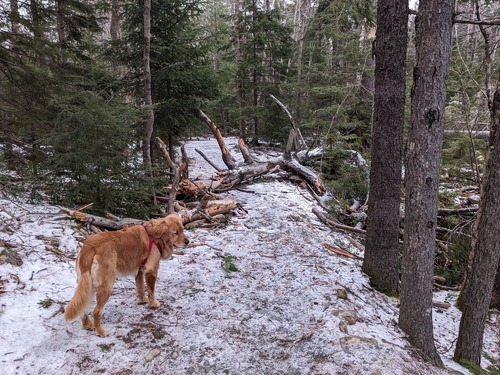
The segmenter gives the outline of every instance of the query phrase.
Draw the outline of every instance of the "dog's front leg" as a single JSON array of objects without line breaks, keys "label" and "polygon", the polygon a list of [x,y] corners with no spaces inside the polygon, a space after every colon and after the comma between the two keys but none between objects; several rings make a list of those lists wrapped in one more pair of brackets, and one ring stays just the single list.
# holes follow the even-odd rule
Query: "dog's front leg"
[{"label": "dog's front leg", "polygon": [[140,268],[139,268],[138,272],[135,278],[136,285],[136,289],[139,299],[139,303],[142,304],[147,303],[148,301],[145,294],[144,285],[144,272],[142,267]]},{"label": "dog's front leg", "polygon": [[154,308],[158,308],[160,305],[159,301],[155,300],[154,293],[155,285],[157,277],[157,270],[146,270],[145,277],[147,287],[148,295],[148,301],[150,306]]}]

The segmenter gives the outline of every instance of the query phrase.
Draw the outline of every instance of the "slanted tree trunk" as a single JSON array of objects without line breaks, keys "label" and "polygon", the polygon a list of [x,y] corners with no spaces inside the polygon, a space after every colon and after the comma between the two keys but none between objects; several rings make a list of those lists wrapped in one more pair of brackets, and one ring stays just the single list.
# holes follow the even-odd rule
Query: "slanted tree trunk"
[{"label": "slanted tree trunk", "polygon": [[485,324],[500,258],[500,225],[498,221],[500,214],[500,90],[499,87],[494,94],[492,106],[492,127],[481,188],[481,196],[479,209],[473,233],[473,239],[472,248],[473,252],[472,263],[468,277],[461,295],[462,307],[462,315],[454,358],[458,362],[466,360],[479,366],[481,361],[481,353],[483,342],[483,336]]},{"label": "slanted tree trunk", "polygon": [[236,163],[230,151],[226,145],[223,137],[216,125],[202,110],[198,110],[198,114],[201,119],[208,125],[215,137],[221,150],[223,160],[227,167],[231,170],[236,168]]},{"label": "slanted tree trunk", "polygon": [[439,174],[443,134],[446,87],[451,55],[451,37],[454,0],[420,0],[418,15],[416,19],[416,64],[413,71],[414,81],[412,89],[411,118],[407,151],[404,238],[401,287],[401,303],[399,321],[400,328],[407,334],[410,342],[432,363],[442,366],[442,361],[436,349],[433,338],[432,303],[433,271],[435,252],[435,236],[437,219]]},{"label": "slanted tree trunk", "polygon": [[291,159],[291,152],[299,151],[301,149],[307,147],[301,133],[296,124],[290,112],[286,106],[279,100],[273,95],[269,95],[287,115],[290,121],[291,127],[287,144],[284,155],[286,159]]},{"label": "slanted tree trunk", "polygon": [[377,4],[377,26],[375,50],[375,82],[374,105],[372,124],[372,137],[370,181],[366,240],[363,270],[370,278],[371,283],[378,289],[391,295],[397,295],[399,291],[399,257],[400,253],[399,236],[401,178],[406,78],[406,57],[408,26],[408,0],[379,0]]}]

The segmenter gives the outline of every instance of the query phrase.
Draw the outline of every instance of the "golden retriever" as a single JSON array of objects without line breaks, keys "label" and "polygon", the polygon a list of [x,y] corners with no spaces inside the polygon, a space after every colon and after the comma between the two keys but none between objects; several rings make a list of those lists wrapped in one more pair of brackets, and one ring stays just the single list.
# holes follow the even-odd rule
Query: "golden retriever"
[{"label": "golden retriever", "polygon": [[[65,310],[65,319],[71,321],[81,316],[83,328],[90,330],[94,328],[97,334],[102,337],[107,336],[107,331],[101,326],[101,318],[104,305],[110,297],[115,280],[118,276],[135,275],[136,289],[141,303],[148,303],[153,308],[158,308],[161,304],[154,298],[154,291],[160,259],[170,259],[174,247],[185,247],[189,242],[183,231],[184,227],[180,215],[172,214],[166,217],[151,220],[141,225],[135,225],[128,228],[112,232],[105,232],[89,236],[84,243],[76,261],[76,266],[78,281],[75,293]],[[87,314],[95,290],[96,304],[93,314],[94,323]],[[144,289],[144,278],[146,282],[148,295],[146,299]]]}]

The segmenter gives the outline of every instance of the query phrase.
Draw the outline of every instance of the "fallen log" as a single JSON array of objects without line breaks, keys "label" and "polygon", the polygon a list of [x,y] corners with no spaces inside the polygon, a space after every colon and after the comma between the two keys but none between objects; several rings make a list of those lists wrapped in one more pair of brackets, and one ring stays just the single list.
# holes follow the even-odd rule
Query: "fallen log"
[{"label": "fallen log", "polygon": [[80,222],[88,224],[115,230],[121,229],[133,225],[137,224],[141,224],[145,221],[129,218],[122,218],[118,220],[115,218],[110,219],[89,214],[77,210],[73,210],[65,208],[61,208],[59,211],[68,215],[72,218]]},{"label": "fallen log", "polygon": [[310,183],[318,195],[322,195],[327,191],[319,175],[307,167],[304,166],[297,161],[293,159],[291,160],[283,160],[282,163],[285,167],[290,169],[297,173],[306,179],[306,181]]},{"label": "fallen log", "polygon": [[190,210],[182,210],[178,213],[181,217],[184,224],[207,218],[207,216],[211,218],[217,215],[227,213],[235,209],[241,205],[234,199],[225,199],[223,200],[219,200],[209,201],[203,209],[197,208]]},{"label": "fallen log", "polygon": [[442,216],[461,215],[474,215],[477,213],[478,209],[477,207],[468,207],[468,208],[448,209],[442,208],[438,209],[438,216]]},{"label": "fallen log", "polygon": [[366,231],[365,230],[352,227],[343,224],[337,223],[332,220],[328,218],[316,208],[313,208],[312,211],[323,223],[336,229],[346,231],[364,236],[366,235]]},{"label": "fallen log", "polygon": [[[240,206],[239,202],[233,199],[222,199],[210,200],[212,196],[206,195],[197,207],[190,210],[180,205],[175,205],[180,211],[178,213],[181,217],[184,224],[199,220],[204,220],[210,222],[220,220],[220,214],[226,214]],[[59,212],[66,214],[77,221],[94,226],[107,229],[114,230],[122,229],[132,225],[140,225],[146,221],[130,218],[120,218],[114,215],[108,214],[109,218],[102,217],[85,213],[77,210],[73,210],[66,208],[61,208]]]}]

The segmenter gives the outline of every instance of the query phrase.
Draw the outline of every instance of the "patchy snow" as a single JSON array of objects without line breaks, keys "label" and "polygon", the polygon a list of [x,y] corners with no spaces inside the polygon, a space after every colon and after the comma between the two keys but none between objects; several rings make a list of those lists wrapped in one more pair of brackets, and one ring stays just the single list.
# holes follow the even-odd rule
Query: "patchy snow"
[{"label": "patchy snow", "polygon": [[[243,207],[223,229],[197,229],[187,233],[194,246],[185,249],[185,253],[161,264],[157,285],[157,298],[162,304],[158,311],[138,304],[132,277],[119,279],[104,310],[103,323],[110,335],[104,339],[82,329],[79,322],[66,323],[61,310],[74,294],[75,282],[74,259],[84,235],[79,224],[65,218],[56,207],[13,200],[6,197],[0,199],[0,252],[3,241],[22,255],[23,265],[19,267],[7,264],[0,265],[0,374],[81,374],[86,373],[125,374],[157,373],[177,375],[190,374],[427,374],[469,373],[451,360],[461,315],[454,306],[446,310],[433,308],[436,345],[448,369],[440,369],[425,363],[411,347],[398,327],[398,301],[373,290],[361,270],[361,261],[341,257],[328,251],[321,243],[328,243],[362,255],[355,239],[325,227],[311,211],[316,202],[305,191],[292,184],[273,181],[250,185],[247,192],[235,190],[227,194],[241,202]],[[223,167],[215,141],[198,140],[187,143],[188,156],[197,164],[190,167],[190,177],[210,177],[213,169],[193,150],[197,147]],[[491,316],[486,327],[484,351],[490,359],[500,359],[499,328]],[[453,303],[458,295],[450,292],[436,292],[434,299]],[[228,143],[233,151],[236,140],[229,138]],[[483,358],[483,367],[489,364],[488,358]]]}]

